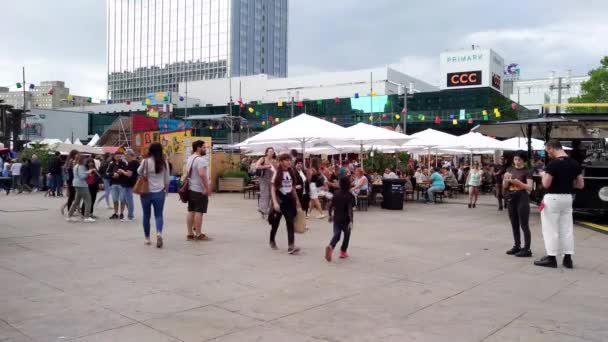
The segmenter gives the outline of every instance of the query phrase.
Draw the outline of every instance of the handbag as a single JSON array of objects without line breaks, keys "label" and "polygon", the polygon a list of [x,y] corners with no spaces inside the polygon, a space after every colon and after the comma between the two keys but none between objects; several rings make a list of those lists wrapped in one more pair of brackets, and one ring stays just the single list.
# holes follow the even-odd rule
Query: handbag
[{"label": "handbag", "polygon": [[186,177],[182,185],[178,190],[178,194],[180,199],[183,203],[187,203],[189,198],[187,197],[189,197],[188,192],[189,194],[189,180],[191,176],[193,166],[195,162],[198,157],[195,157],[190,167]]},{"label": "handbag", "polygon": [[306,226],[306,216],[305,212],[301,209],[299,209],[296,216],[294,220],[294,229],[295,233],[297,233],[301,234],[305,233],[308,229]]},{"label": "handbag", "polygon": [[133,188],[133,193],[141,195],[144,194],[149,193],[148,167],[147,160],[148,159],[144,160],[143,174],[138,176],[138,178]]}]

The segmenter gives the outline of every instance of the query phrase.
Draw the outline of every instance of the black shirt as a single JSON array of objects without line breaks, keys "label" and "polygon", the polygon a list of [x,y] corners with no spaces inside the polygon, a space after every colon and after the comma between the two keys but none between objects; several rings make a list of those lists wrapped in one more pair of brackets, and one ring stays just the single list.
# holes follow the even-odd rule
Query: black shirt
[{"label": "black shirt", "polygon": [[[514,167],[510,167],[505,171],[512,175],[512,179],[517,179],[526,185],[527,181],[527,180],[532,179],[532,175],[531,171],[524,167],[520,168]],[[523,190],[516,185],[511,183],[508,190],[511,191],[519,191]],[[504,178],[504,173],[503,176]]]},{"label": "black shirt", "polygon": [[120,175],[119,178],[120,184],[125,187],[132,188],[135,184],[137,180],[138,175],[137,170],[139,166],[139,162],[136,160],[131,160],[133,161],[129,161],[124,170],[127,171],[131,171],[132,175],[129,177],[125,175]]},{"label": "black shirt", "polygon": [[114,173],[121,169],[123,170],[127,170],[127,165],[125,162],[121,160],[117,162],[113,160],[108,166],[107,171],[106,171],[110,180],[111,185],[122,185],[123,177],[114,178]]},{"label": "black shirt", "polygon": [[546,193],[559,194],[571,194],[574,190],[574,182],[578,175],[582,173],[580,166],[572,157],[561,157],[550,161],[544,170],[553,177],[552,182]]},{"label": "black shirt", "polygon": [[335,193],[330,205],[330,214],[333,208],[333,219],[335,223],[342,224],[348,224],[352,222],[353,211],[353,207],[355,203],[355,198],[351,192],[347,191],[337,190]]}]

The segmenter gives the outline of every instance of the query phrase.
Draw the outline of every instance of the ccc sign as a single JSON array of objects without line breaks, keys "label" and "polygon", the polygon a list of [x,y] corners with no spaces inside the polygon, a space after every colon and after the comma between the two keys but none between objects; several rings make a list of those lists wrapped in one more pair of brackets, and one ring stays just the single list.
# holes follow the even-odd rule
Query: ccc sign
[{"label": "ccc sign", "polygon": [[467,86],[482,85],[482,71],[466,71],[468,72],[463,72],[447,73],[447,87],[460,87]]}]

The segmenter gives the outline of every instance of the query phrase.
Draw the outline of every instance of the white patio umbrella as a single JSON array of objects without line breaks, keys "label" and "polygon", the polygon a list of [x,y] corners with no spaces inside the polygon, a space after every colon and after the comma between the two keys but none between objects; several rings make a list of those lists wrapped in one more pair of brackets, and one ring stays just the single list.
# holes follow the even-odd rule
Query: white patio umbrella
[{"label": "white patio umbrella", "polygon": [[[401,146],[407,151],[426,150],[428,157],[431,153],[434,149],[437,155],[439,147],[451,145],[454,146],[457,140],[457,137],[453,135],[432,129],[428,129],[409,136],[413,139]],[[430,167],[430,158],[428,158],[427,166]]]},{"label": "white patio umbrella", "polygon": [[474,132],[470,132],[468,133],[457,137],[456,141],[452,144],[442,146],[443,149],[463,149],[471,152],[472,153],[482,153],[478,151],[486,151],[503,150],[503,144],[501,141],[491,138],[480,133]]},{"label": "white patio umbrella", "polygon": [[79,138],[77,138],[74,142],[73,144],[76,145],[83,145]]},{"label": "white patio umbrella", "polygon": [[362,163],[362,158],[364,145],[400,145],[413,138],[401,133],[364,123],[359,123],[346,129],[353,137],[352,141],[360,146],[360,160]]},{"label": "white patio umbrella", "polygon": [[241,147],[246,147],[250,145],[263,144],[270,144],[278,142],[290,143],[294,143],[298,144],[304,153],[306,148],[315,143],[330,141],[343,142],[349,141],[352,137],[345,128],[324,120],[305,114],[301,114],[295,117],[277,125],[255,136],[248,139],[241,143]]},{"label": "white patio umbrella", "polygon": [[100,139],[100,138],[98,134],[95,134],[92,139],[91,139],[87,145],[88,146],[95,146]]},{"label": "white patio umbrella", "polygon": [[65,142],[64,140],[64,144],[72,144],[71,140],[69,138],[66,138]]},{"label": "white patio umbrella", "polygon": [[[528,145],[527,138],[519,137],[513,137],[515,138],[508,139],[502,142],[503,150],[522,150],[526,151],[528,149]],[[532,150],[538,151],[539,150],[544,150],[544,142],[538,139],[532,138]]]}]

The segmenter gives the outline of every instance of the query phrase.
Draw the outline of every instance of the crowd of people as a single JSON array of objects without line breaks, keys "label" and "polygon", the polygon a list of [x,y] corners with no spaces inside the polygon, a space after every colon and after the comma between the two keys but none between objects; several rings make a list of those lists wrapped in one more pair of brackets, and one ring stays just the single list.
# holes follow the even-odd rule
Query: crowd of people
[{"label": "crowd of people", "polygon": [[[317,219],[329,218],[333,225],[333,235],[325,250],[325,259],[330,262],[341,236],[340,258],[346,258],[354,219],[353,214],[358,198],[369,194],[372,185],[384,179],[403,179],[408,190],[419,184],[427,184],[425,202],[434,202],[436,194],[467,189],[469,193],[468,208],[475,208],[480,193],[485,186],[490,186],[498,201],[498,210],[507,209],[513,237],[513,247],[505,253],[519,257],[531,257],[530,206],[529,194],[533,188],[533,172],[538,172],[547,193],[539,206],[546,256],[534,262],[536,266],[557,267],[557,256],[564,255],[563,266],[573,268],[572,256],[574,252],[572,206],[574,189],[583,189],[584,184],[580,164],[565,153],[559,141],[550,139],[544,147],[552,161],[545,167],[536,162],[534,171],[527,167],[527,153],[521,151],[501,157],[498,164],[484,165],[479,161],[454,168],[449,161],[436,168],[419,165],[414,161],[404,170],[387,167],[382,176],[376,173],[367,173],[361,165],[347,160],[336,163],[313,158],[307,166],[295,151],[277,156],[273,148],[268,146],[263,156],[249,167],[259,182],[258,211],[270,226],[269,247],[277,250],[276,236],[282,219],[287,223],[288,254],[297,254],[301,249],[295,245],[295,222],[298,215],[305,215],[307,220],[315,211]],[[134,152],[106,154],[97,158],[81,154],[73,149],[65,159],[57,152],[50,160],[44,178],[41,164],[36,155],[19,160],[3,155],[2,180],[10,179],[11,186],[5,191],[35,191],[42,188],[40,180],[46,180],[47,197],[63,197],[65,188],[67,198],[60,210],[68,222],[96,223],[95,208],[103,204],[114,213],[108,219],[131,223],[135,218],[134,188],[141,179],[145,179],[146,191],[139,191],[145,244],[151,245],[151,219],[154,214],[156,233],[156,247],[163,248],[164,205],[169,186],[170,164],[164,155],[161,143],[153,143],[145,156],[138,158]],[[211,241],[210,237],[203,233],[203,216],[207,213],[211,192],[207,146],[200,140],[192,144],[193,153],[186,162],[184,200],[187,204],[186,239],[190,241]],[[97,194],[102,188],[104,194],[97,199]]]}]

